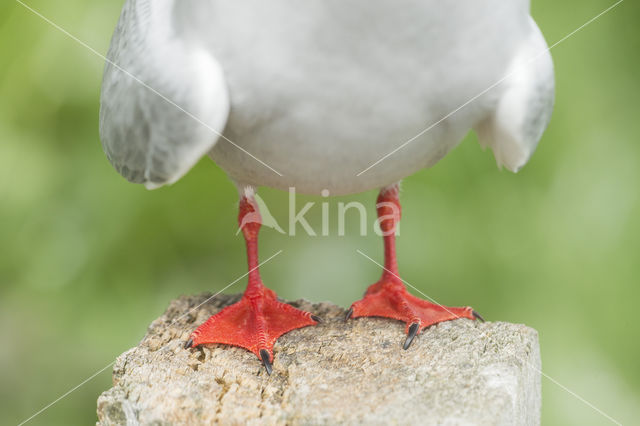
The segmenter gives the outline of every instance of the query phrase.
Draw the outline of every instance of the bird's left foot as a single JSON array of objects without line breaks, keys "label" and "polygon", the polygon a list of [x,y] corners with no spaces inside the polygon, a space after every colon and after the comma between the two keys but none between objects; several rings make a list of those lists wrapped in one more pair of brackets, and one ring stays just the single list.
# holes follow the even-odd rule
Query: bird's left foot
[{"label": "bird's left foot", "polygon": [[385,278],[369,287],[363,299],[353,303],[347,314],[347,319],[352,318],[372,316],[392,318],[405,322],[407,337],[402,348],[408,349],[416,335],[420,333],[423,329],[437,323],[462,318],[485,320],[470,307],[448,307],[432,303],[414,296],[409,293],[399,278],[393,278]]}]

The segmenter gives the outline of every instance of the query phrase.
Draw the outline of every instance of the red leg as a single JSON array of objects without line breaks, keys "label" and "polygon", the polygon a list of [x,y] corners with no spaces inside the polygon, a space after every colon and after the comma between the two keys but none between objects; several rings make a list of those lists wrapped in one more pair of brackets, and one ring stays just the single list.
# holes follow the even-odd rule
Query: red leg
[{"label": "red leg", "polygon": [[384,241],[384,250],[385,264],[381,279],[368,288],[363,299],[353,303],[347,314],[347,318],[354,317],[376,316],[397,319],[406,323],[406,331],[408,335],[404,345],[404,349],[408,348],[416,335],[423,329],[433,324],[458,318],[481,319],[479,315],[469,307],[447,307],[429,302],[411,295],[407,290],[399,276],[396,255],[395,239],[396,227],[399,222],[401,214],[401,209],[398,197],[399,187],[395,185],[381,191],[377,201],[377,211]]},{"label": "red leg", "polygon": [[259,273],[258,264],[258,233],[261,226],[261,220],[257,204],[252,197],[243,196],[240,202],[239,221],[246,243],[249,269],[248,284],[241,300],[212,316],[192,333],[186,347],[193,347],[203,344],[220,343],[246,348],[258,356],[263,362],[270,375],[273,358],[273,345],[280,336],[294,329],[317,324],[320,320],[315,316],[278,301],[275,292],[264,286]]}]

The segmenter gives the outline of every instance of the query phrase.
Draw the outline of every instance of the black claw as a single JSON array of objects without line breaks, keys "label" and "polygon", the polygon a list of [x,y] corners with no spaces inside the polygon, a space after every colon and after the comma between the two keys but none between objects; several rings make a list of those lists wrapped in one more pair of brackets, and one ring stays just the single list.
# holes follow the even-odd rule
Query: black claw
[{"label": "black claw", "polygon": [[347,312],[345,317],[345,321],[349,319],[350,319],[351,315],[352,317],[353,312],[353,308],[350,308]]},{"label": "black claw", "polygon": [[260,355],[268,375],[271,375],[272,371],[272,364],[271,364],[269,352],[265,349],[261,349],[260,351]]},{"label": "black claw", "polygon": [[472,314],[474,317],[482,322],[485,322],[484,318],[478,313],[474,310],[472,310]]},{"label": "black claw", "polygon": [[193,339],[190,339],[185,343],[184,348],[187,349],[191,348],[193,344]]},{"label": "black claw", "polygon": [[409,348],[416,335],[419,330],[419,324],[417,323],[413,323],[409,328],[408,336],[407,337],[403,346],[403,349],[406,350]]},{"label": "black claw", "polygon": [[322,319],[319,317],[315,315],[311,315],[311,319],[319,323],[322,323]]}]

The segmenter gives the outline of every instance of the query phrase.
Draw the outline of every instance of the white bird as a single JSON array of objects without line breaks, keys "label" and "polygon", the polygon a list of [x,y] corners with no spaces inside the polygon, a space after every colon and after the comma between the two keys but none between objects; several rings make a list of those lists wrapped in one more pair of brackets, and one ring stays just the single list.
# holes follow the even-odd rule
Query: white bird
[{"label": "white bird", "polygon": [[[378,209],[385,238],[385,270],[380,281],[370,286],[364,298],[352,305],[348,316],[386,316],[407,322],[405,349],[423,328],[446,319],[477,316],[470,308],[449,308],[429,303],[408,294],[397,274],[394,231],[400,216],[397,183],[406,176],[438,162],[471,130],[476,131],[482,144],[491,147],[499,165],[515,172],[528,162],[550,119],[554,98],[553,66],[546,42],[529,12],[529,0],[372,0],[234,0],[127,0],[113,37],[104,74],[101,100],[100,131],[104,149],[113,166],[128,180],[154,188],[177,181],[206,153],[227,173],[240,189],[240,224],[245,214],[260,215],[253,195],[256,187],[296,188],[299,193],[343,195],[381,188]],[[255,353],[271,373],[274,340],[289,330],[316,323],[320,319],[276,300],[275,293],[263,285],[258,272],[257,241],[259,222],[251,220],[243,226],[249,256],[249,284],[242,300],[215,315],[195,331],[186,346],[220,342],[244,347]]]}]

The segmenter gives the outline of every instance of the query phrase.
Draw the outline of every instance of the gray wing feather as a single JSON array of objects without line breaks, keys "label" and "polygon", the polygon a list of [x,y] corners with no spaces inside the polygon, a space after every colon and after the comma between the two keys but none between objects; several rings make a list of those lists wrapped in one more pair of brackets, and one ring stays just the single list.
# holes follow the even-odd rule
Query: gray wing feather
[{"label": "gray wing feather", "polygon": [[116,170],[131,182],[145,184],[149,189],[176,181],[213,147],[224,128],[228,116],[229,100],[222,70],[213,56],[193,37],[182,37],[173,26],[174,1],[160,0],[153,3],[148,0],[128,0],[124,7],[110,47],[102,85],[100,117],[100,134],[105,153]]},{"label": "gray wing feather", "polygon": [[492,148],[499,167],[504,166],[515,173],[526,164],[535,150],[540,139],[550,120],[553,109],[555,90],[553,62],[546,43],[536,23],[530,19],[531,31],[530,36],[521,47],[514,58],[503,83],[503,92],[489,117],[477,125],[476,129],[481,144]]}]

